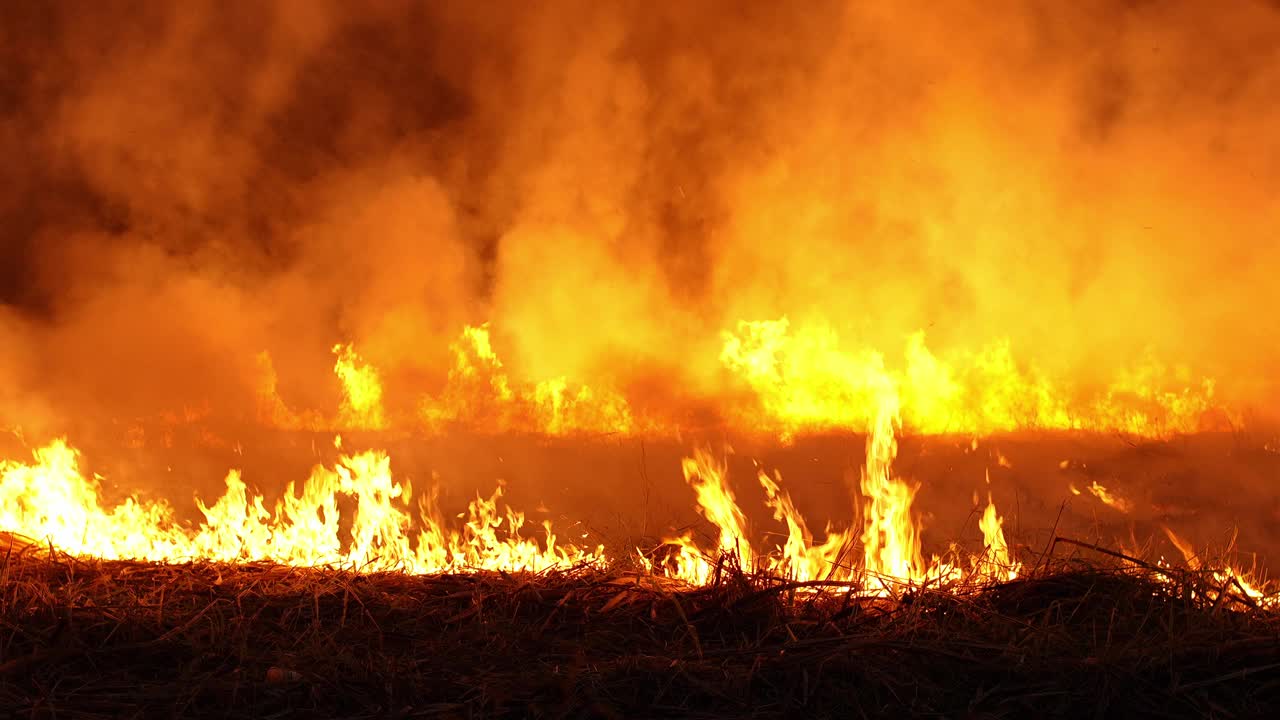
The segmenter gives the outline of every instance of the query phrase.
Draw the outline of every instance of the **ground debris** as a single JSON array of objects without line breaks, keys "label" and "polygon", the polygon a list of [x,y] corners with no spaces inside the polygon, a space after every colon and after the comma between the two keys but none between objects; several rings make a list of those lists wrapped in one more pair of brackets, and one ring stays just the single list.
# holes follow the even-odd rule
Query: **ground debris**
[{"label": "ground debris", "polygon": [[258,718],[279,715],[365,717],[870,717],[896,712],[954,717],[1080,716],[1153,717],[1257,717],[1280,709],[1280,618],[1197,587],[1204,577],[1193,572],[1154,577],[1144,569],[1071,562],[1049,563],[1017,581],[948,591],[918,589],[896,600],[863,597],[842,583],[790,583],[738,573],[710,587],[694,588],[652,578],[608,576],[589,569],[534,575],[469,574],[428,577],[253,565],[165,565],[14,554],[5,561],[0,588],[0,705],[23,717],[101,717],[160,716]]}]

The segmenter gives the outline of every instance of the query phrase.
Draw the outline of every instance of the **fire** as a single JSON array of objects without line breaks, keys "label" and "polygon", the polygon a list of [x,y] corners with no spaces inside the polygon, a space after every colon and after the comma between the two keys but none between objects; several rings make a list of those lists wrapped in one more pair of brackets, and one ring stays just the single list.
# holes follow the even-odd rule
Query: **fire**
[{"label": "fire", "polygon": [[[727,563],[792,579],[859,581],[874,592],[959,578],[1012,579],[1020,569],[992,492],[975,498],[982,557],[935,556],[916,478],[896,464],[902,437],[950,434],[965,442],[1023,430],[1114,433],[1147,438],[1232,429],[1275,406],[1280,246],[1275,240],[1279,149],[1275,2],[1211,3],[774,3],[762,13],[708,4],[559,3],[384,3],[372,14],[352,3],[266,3],[242,20],[162,2],[146,22],[118,26],[80,8],[42,10],[6,50],[4,140],[18,148],[5,185],[6,239],[0,271],[0,427],[28,423],[49,444],[1,466],[0,527],[76,553],[155,559],[253,560],[436,572],[461,568],[544,569],[606,560],[598,548],[567,542],[506,504],[503,487],[473,500],[459,521],[431,483],[409,483],[378,439],[461,434],[694,441],[679,469],[714,538],[673,537],[674,555],[651,569],[702,584]],[[230,433],[274,429],[345,436],[325,462],[277,496],[247,470],[228,471],[222,493],[182,508],[136,496],[114,503],[69,443],[109,435],[127,449],[181,449],[178,422],[205,448],[240,449]],[[789,442],[819,433],[865,435],[860,476],[826,529],[803,517],[780,472],[755,471],[778,541],[769,547],[729,467],[705,437]],[[1135,517],[1139,494],[1118,478],[1072,490]],[[367,58],[375,72],[341,72],[348,57]],[[222,48],[228,28],[253,28],[255,35]]]},{"label": "fire", "polygon": [[266,426],[290,430],[322,431],[329,426],[317,411],[300,413],[288,407],[279,395],[278,386],[280,382],[269,352],[261,351],[255,358],[258,372],[256,393],[258,402],[257,420]]},{"label": "fire", "polygon": [[723,464],[719,463],[707,451],[697,451],[693,457],[684,459],[682,468],[685,479],[695,491],[697,506],[706,519],[718,528],[719,533],[716,553],[736,558],[743,568],[753,568],[751,545],[747,537],[746,518],[737,505],[734,496],[727,483],[727,473]]},{"label": "fire", "polygon": [[[317,466],[300,488],[291,483],[271,510],[262,495],[251,491],[237,470],[226,475],[226,492],[210,505],[196,500],[204,519],[196,528],[176,522],[170,505],[129,498],[115,507],[105,508],[98,479],[82,475],[77,452],[61,439],[34,451],[34,463],[0,462],[0,531],[22,535],[74,554],[159,561],[211,560],[230,562],[265,560],[299,566],[333,565],[360,569],[432,573],[481,569],[537,571],[603,562],[603,549],[559,544],[549,523],[544,525],[541,539],[521,535],[526,523],[523,513],[501,506],[502,490],[471,500],[463,527],[452,527],[443,520],[433,488],[414,505],[410,483],[394,480],[388,455],[376,450],[341,456],[333,466]],[[355,501],[348,539],[340,530],[339,498]]]},{"label": "fire", "polygon": [[[1122,513],[1129,513],[1133,508],[1132,502],[1120,496],[1094,480],[1086,489],[1091,494],[1104,504]],[[1073,484],[1069,484],[1069,490],[1075,495],[1082,495],[1082,491]]]},{"label": "fire", "polygon": [[460,337],[450,346],[453,362],[445,389],[437,396],[423,398],[420,404],[422,419],[429,430],[440,431],[457,426],[492,432],[525,432],[556,436],[584,434],[630,434],[636,427],[628,405],[622,397],[613,392],[596,390],[586,385],[570,383],[565,377],[548,378],[525,384],[513,382],[492,346],[488,325],[466,327]]},{"label": "fire", "polygon": [[917,490],[892,474],[892,463],[898,453],[894,425],[899,422],[897,406],[895,402],[887,405],[875,416],[873,428],[867,440],[866,464],[862,474],[861,489],[866,500],[862,539],[864,547],[864,567],[873,576],[899,581],[918,582],[926,579],[928,567],[922,558],[918,523],[909,513]]},{"label": "fire", "polygon": [[[874,405],[860,487],[864,499],[862,532],[858,536],[863,548],[862,564],[856,571],[869,580],[867,587],[890,592],[894,586],[953,581],[961,576],[956,567],[935,557],[926,561],[922,554],[919,522],[911,511],[917,488],[894,475],[892,466],[897,454],[896,432],[900,422],[899,387],[877,356],[869,355],[854,364],[860,372],[846,387],[851,394],[830,394],[830,389],[852,367],[828,351],[826,335],[816,339],[805,357],[815,359],[807,377],[817,379],[808,389],[765,395],[767,409],[777,416],[794,419],[798,428],[806,421],[838,417],[850,422],[849,410],[837,401],[865,395]],[[684,461],[684,475],[694,490],[700,513],[719,530],[716,554],[731,555],[746,567],[802,580],[854,578],[855,568],[841,560],[853,542],[853,531],[829,532],[825,541],[815,544],[806,523],[781,487],[781,478],[760,471],[758,478],[775,518],[787,525],[787,541],[777,552],[755,565],[742,513],[727,482],[726,468],[703,450]],[[786,322],[743,325],[753,342],[744,342],[738,336],[727,335],[722,359],[760,387],[781,388],[793,371],[780,368],[776,356],[784,343]],[[989,503],[980,525],[988,555],[976,570],[985,577],[1008,580],[1017,575],[994,503]],[[673,574],[691,582],[704,582],[711,571],[710,560],[700,555],[687,535],[669,540],[679,551]]]},{"label": "fire", "polygon": [[[866,442],[866,459],[860,487],[864,499],[862,532],[828,530],[826,538],[817,544],[804,519],[781,486],[781,477],[759,470],[757,479],[765,492],[774,519],[786,523],[786,542],[770,554],[753,551],[744,516],[728,483],[727,466],[702,449],[683,462],[684,476],[694,491],[698,510],[719,532],[715,548],[703,553],[688,534],[667,541],[677,552],[665,565],[648,564],[648,568],[696,584],[706,583],[715,571],[716,563],[730,557],[746,569],[802,581],[821,580],[862,581],[864,590],[873,594],[890,593],[901,587],[931,583],[950,583],[965,577],[956,566],[935,556],[927,560],[922,556],[920,523],[911,511],[916,489],[893,474],[892,465],[896,455],[897,406],[890,387],[882,387],[884,408],[877,416]],[[1017,577],[1018,565],[1012,558],[995,505],[990,500],[979,526],[984,536],[985,554],[975,560],[971,579],[1008,580]],[[847,557],[856,539],[862,543],[862,564],[856,567]]]},{"label": "fire", "polygon": [[654,422],[644,426],[636,421],[625,398],[615,391],[573,382],[562,376],[524,382],[513,381],[491,344],[488,325],[468,326],[449,347],[453,361],[445,386],[439,393],[420,397],[417,417],[391,417],[384,408],[382,379],[377,369],[361,357],[352,342],[333,346],[335,358],[334,372],[341,384],[342,402],[337,416],[327,419],[315,410],[296,411],[279,397],[277,376],[268,352],[258,354],[258,421],[282,429],[319,431],[409,429],[440,433],[459,428],[488,433],[518,432],[553,436],[630,434],[658,427]]},{"label": "fire", "polygon": [[741,418],[746,425],[773,428],[785,437],[798,433],[865,426],[882,404],[882,390],[887,383],[901,400],[902,425],[922,434],[959,433],[981,435],[1025,429],[1115,431],[1143,436],[1196,431],[1206,413],[1215,408],[1213,380],[1193,381],[1186,367],[1171,370],[1151,359],[1136,369],[1125,371],[1101,393],[1093,396],[1064,382],[1054,382],[1034,366],[1016,363],[1009,342],[1000,340],[974,352],[960,352],[945,361],[928,350],[922,330],[907,337],[901,368],[890,368],[883,354],[871,349],[852,351],[843,346],[837,333],[825,324],[810,324],[794,330],[786,317],[771,321],[742,321],[734,332],[724,332],[721,362],[756,393],[761,413]]},{"label": "fire", "polygon": [[787,540],[769,570],[775,574],[801,581],[849,578],[848,563],[844,557],[852,549],[852,531],[838,532],[828,531],[826,539],[821,543],[814,543],[812,535],[804,519],[793,504],[788,493],[781,488],[781,476],[776,473],[772,479],[761,469],[757,478],[767,494],[767,503],[774,511],[773,519],[783,521],[787,524]]},{"label": "fire", "polygon": [[332,347],[337,358],[334,369],[343,387],[343,398],[338,420],[343,427],[357,429],[376,430],[385,429],[387,425],[382,405],[382,384],[376,370],[363,362],[351,344]]},{"label": "fire", "polygon": [[99,480],[95,477],[86,478],[78,471],[78,453],[62,441],[56,441],[35,451],[33,465],[0,460],[0,530],[18,533],[40,542],[48,542],[67,552],[113,558],[167,559],[190,553],[189,537],[170,527],[171,509],[162,503],[146,504],[130,499],[108,511],[101,506]]},{"label": "fire", "polygon": [[1004,581],[1017,579],[1021,564],[1013,558],[1003,532],[1003,519],[999,516],[994,502],[988,496],[988,503],[979,522],[979,527],[984,537],[985,555],[979,559],[978,568],[981,575]]},{"label": "fire", "polygon": [[[1171,368],[1152,360],[1123,373],[1094,395],[1066,383],[1053,381],[1032,365],[1015,362],[1009,342],[997,341],[977,351],[940,358],[928,349],[923,331],[909,335],[897,366],[875,349],[850,350],[832,328],[818,322],[795,328],[786,319],[740,322],[735,331],[724,331],[718,361],[728,385],[711,389],[724,423],[739,431],[773,434],[786,441],[801,433],[852,429],[870,432],[886,391],[894,394],[900,427],[914,433],[987,435],[1026,429],[1107,431],[1150,437],[1196,431],[1214,411],[1231,422],[1239,417],[1216,404],[1213,379],[1195,381],[1187,368]],[[390,416],[384,409],[380,371],[362,358],[353,343],[334,345],[335,373],[341,383],[342,403],[337,416],[326,420],[317,410],[293,410],[279,397],[277,376],[268,353],[258,354],[258,420],[273,427],[318,431],[402,429],[442,433],[459,428],[488,433],[518,432],[553,436],[679,434],[679,420],[660,413],[636,414],[626,393],[606,384],[593,386],[561,376],[518,379],[512,376],[492,345],[489,325],[467,326],[450,346],[452,363],[442,390],[419,397],[416,417]],[[746,399],[730,386],[746,386]]]},{"label": "fire", "polygon": [[1132,503],[1126,499],[1119,496],[1094,480],[1088,488],[1089,492],[1105,504],[1123,513],[1129,513],[1132,509]]},{"label": "fire", "polygon": [[1200,556],[1189,542],[1179,536],[1166,526],[1161,526],[1167,537],[1183,556],[1187,566],[1194,570],[1208,569],[1217,582],[1225,586],[1230,585],[1256,603],[1264,607],[1273,608],[1280,608],[1280,596],[1264,591],[1248,573],[1243,573],[1230,565],[1225,565],[1220,568],[1204,568],[1204,564]]},{"label": "fire", "polygon": [[[1065,429],[1092,427],[1152,435],[1171,427],[1189,427],[1209,405],[1213,385],[1161,391],[1168,375],[1156,364],[1124,376],[1087,405],[1030,367],[1014,363],[1007,342],[945,362],[927,350],[922,332],[909,337],[902,368],[891,367],[877,351],[848,352],[830,328],[814,324],[794,332],[786,320],[744,323],[724,335],[719,360],[729,375],[752,390],[750,402],[726,402],[725,416],[731,423],[791,438],[797,433],[836,429],[866,430],[865,462],[850,514],[861,521],[816,538],[783,485],[782,476],[757,467],[757,479],[774,520],[785,525],[785,541],[771,549],[754,546],[750,527],[729,483],[727,463],[705,448],[696,449],[680,466],[699,512],[717,531],[713,544],[704,548],[690,532],[666,541],[672,553],[662,561],[641,557],[650,571],[694,584],[710,583],[724,563],[799,581],[828,580],[860,584],[867,594],[891,594],[907,586],[1015,579],[1020,568],[1004,535],[1003,520],[990,496],[979,521],[984,551],[972,558],[967,573],[955,559],[923,556],[921,522],[913,508],[918,487],[894,474],[898,435],[904,428],[927,433],[964,431],[975,438],[986,433],[1030,427]],[[211,503],[196,499],[202,521],[196,526],[179,523],[170,505],[131,497],[113,507],[105,507],[98,479],[81,474],[77,451],[61,439],[35,451],[33,463],[7,461],[0,466],[0,530],[48,542],[71,553],[165,561],[197,558],[231,562],[264,560],[295,565],[325,565],[425,573],[470,569],[539,570],[608,562],[602,549],[561,542],[548,522],[535,537],[525,537],[526,517],[502,503],[503,489],[471,501],[460,526],[445,518],[435,484],[421,492],[393,476],[390,456],[379,450],[342,454],[332,465],[318,465],[301,485],[291,483],[274,505],[248,485],[239,470],[227,473],[224,493]],[[494,351],[487,325],[467,327],[450,347],[453,363],[442,391],[421,399],[416,422],[430,433],[456,428],[555,435],[667,432],[678,427],[667,420],[636,418],[623,394],[559,378],[515,379]],[[291,409],[280,397],[270,355],[259,354],[258,418],[264,423],[292,429],[391,429],[409,422],[384,410],[381,373],[349,343],[332,346],[342,401],[335,417]],[[1127,513],[1132,504],[1095,482],[1087,490],[1105,503]],[[1148,407],[1131,412],[1120,396],[1143,399]],[[996,464],[1007,469],[1012,464],[996,450]],[[334,434],[333,447],[342,452],[342,436]]]}]

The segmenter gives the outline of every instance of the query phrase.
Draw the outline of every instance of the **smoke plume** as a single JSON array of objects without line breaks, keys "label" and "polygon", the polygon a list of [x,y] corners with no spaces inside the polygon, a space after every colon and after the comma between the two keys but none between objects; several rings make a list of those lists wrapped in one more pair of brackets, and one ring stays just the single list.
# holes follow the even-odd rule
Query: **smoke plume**
[{"label": "smoke plume", "polygon": [[0,425],[56,430],[73,418],[136,418],[180,408],[233,414],[253,407],[263,350],[271,355],[283,396],[296,407],[334,408],[331,345],[350,341],[387,376],[387,405],[408,407],[446,381],[449,344],[465,326],[490,321],[496,349],[514,376],[600,379],[626,389],[660,385],[664,398],[717,392],[719,332],[746,318],[827,323],[850,345],[897,354],[909,334],[922,328],[938,353],[1008,338],[1017,358],[1089,381],[1148,354],[1218,378],[1222,393],[1256,405],[1275,397],[1280,253],[1280,8],[1269,2],[1156,1],[873,3],[410,2],[66,2],[8,3],[0,30]]}]

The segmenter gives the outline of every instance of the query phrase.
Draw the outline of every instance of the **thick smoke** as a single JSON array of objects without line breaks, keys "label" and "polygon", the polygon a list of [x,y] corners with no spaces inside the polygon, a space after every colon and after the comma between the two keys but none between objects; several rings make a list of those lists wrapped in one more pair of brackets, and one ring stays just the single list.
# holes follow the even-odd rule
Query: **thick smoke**
[{"label": "thick smoke", "polygon": [[291,405],[333,408],[330,345],[349,340],[389,376],[388,404],[411,404],[445,380],[448,342],[466,325],[491,320],[496,346],[514,374],[561,375],[696,395],[716,388],[718,332],[741,319],[822,319],[851,344],[897,353],[907,333],[924,328],[934,349],[975,347],[1008,336],[1017,356],[1060,372],[1097,378],[1145,353],[1197,367],[1249,402],[1265,402],[1280,352],[1276,328],[1280,159],[1280,13],[1273,3],[1134,2],[762,3],[353,3],[302,1],[263,3],[24,2],[5,6],[0,39],[0,424],[55,429],[69,418],[130,418],[185,407],[232,413],[253,407],[260,351],[268,350]]}]

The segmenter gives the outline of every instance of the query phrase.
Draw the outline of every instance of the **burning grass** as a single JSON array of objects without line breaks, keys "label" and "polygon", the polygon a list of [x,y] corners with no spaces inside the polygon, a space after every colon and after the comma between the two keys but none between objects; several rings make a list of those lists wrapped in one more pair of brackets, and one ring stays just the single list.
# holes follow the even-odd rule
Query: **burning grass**
[{"label": "burning grass", "polygon": [[0,574],[0,705],[23,717],[268,717],[279,714],[356,717],[688,717],[875,716],[891,711],[973,717],[1056,716],[1240,717],[1265,715],[1280,705],[1280,618],[1210,572],[1154,570],[1108,556],[1047,559],[1015,581],[938,591],[920,587],[892,598],[864,598],[847,583],[794,583],[742,574],[723,564],[707,587],[692,588],[642,575],[604,575],[589,569],[531,575],[492,573],[430,576],[208,563],[173,565],[79,559],[30,547],[9,550]]}]

